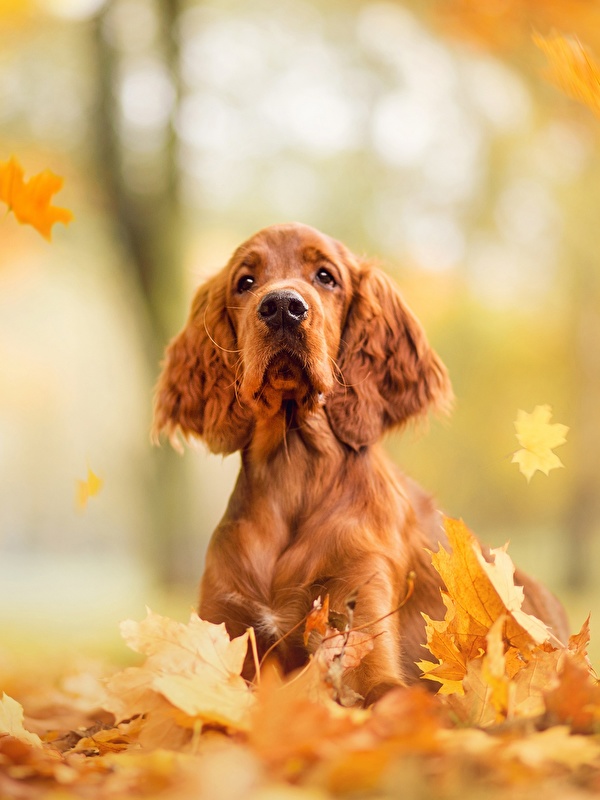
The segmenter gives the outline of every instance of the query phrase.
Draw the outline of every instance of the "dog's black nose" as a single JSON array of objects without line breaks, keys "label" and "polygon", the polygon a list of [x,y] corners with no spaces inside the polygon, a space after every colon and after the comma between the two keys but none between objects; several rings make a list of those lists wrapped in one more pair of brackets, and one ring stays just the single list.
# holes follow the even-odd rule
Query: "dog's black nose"
[{"label": "dog's black nose", "polygon": [[258,315],[268,326],[274,330],[297,327],[308,315],[308,306],[306,302],[298,292],[291,290],[281,290],[268,293],[262,300],[258,308]]}]

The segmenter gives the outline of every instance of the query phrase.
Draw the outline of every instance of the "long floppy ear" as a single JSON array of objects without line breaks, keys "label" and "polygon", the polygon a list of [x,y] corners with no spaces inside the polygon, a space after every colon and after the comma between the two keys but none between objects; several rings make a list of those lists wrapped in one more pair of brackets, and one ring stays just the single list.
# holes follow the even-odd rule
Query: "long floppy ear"
[{"label": "long floppy ear", "polygon": [[177,436],[180,431],[184,438],[195,436],[202,438],[212,452],[227,454],[242,449],[249,440],[251,429],[251,417],[238,401],[236,393],[235,365],[239,354],[234,331],[226,310],[226,274],[224,270],[203,284],[196,293],[188,320],[184,328],[168,345],[162,371],[156,386],[152,438],[156,442],[162,432],[166,432],[173,446],[178,450],[182,449]]},{"label": "long floppy ear", "polygon": [[429,409],[447,412],[452,400],[452,391],[446,368],[428,343],[423,328],[404,302],[394,284],[377,267],[362,265],[358,284],[347,318],[338,359],[342,377],[325,406],[332,429],[339,439],[355,449],[374,443],[386,430],[402,424],[412,417],[425,414]]}]

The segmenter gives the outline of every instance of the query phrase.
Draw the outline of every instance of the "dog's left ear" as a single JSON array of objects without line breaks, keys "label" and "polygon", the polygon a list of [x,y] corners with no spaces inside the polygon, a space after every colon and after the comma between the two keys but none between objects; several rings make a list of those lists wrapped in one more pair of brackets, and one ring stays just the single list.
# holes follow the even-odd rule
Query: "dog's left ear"
[{"label": "dog's left ear", "polygon": [[373,443],[386,431],[430,410],[448,411],[453,397],[450,381],[445,366],[429,344],[423,328],[407,306],[393,283],[376,267],[363,265],[343,333],[338,362],[342,378],[325,404],[332,429],[339,439],[356,450]]},{"label": "dog's left ear", "polygon": [[239,352],[226,305],[226,270],[222,270],[197,290],[186,326],[168,345],[162,370],[156,386],[152,438],[158,444],[161,432],[165,431],[176,450],[182,449],[178,434],[184,438],[195,437],[203,439],[212,452],[227,454],[242,449],[251,438],[252,418],[248,410],[242,407],[237,397],[236,368]]}]

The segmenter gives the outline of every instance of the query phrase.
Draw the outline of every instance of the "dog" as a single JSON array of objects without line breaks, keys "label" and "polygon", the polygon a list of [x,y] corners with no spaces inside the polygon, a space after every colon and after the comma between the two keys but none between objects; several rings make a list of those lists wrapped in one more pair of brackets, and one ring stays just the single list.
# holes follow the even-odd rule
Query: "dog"
[{"label": "dog", "polygon": [[[210,541],[201,586],[199,613],[204,620],[224,624],[232,638],[254,627],[259,657],[273,647],[286,673],[305,664],[309,654],[303,642],[301,624],[317,598],[329,595],[331,608],[343,610],[349,596],[356,596],[353,625],[366,627],[374,636],[373,649],[345,679],[368,706],[393,687],[418,682],[420,674],[416,665],[426,639],[422,611],[433,618],[443,619],[442,584],[428,553],[446,541],[441,515],[430,496],[392,464],[378,443],[383,434],[431,411],[448,412],[453,398],[447,370],[394,284],[378,267],[353,255],[342,243],[304,224],[284,224],[264,228],[235,250],[228,264],[197,290],[186,326],[169,344],[155,395],[154,436],[165,432],[176,445],[179,436],[201,438],[215,454],[241,451],[241,469],[226,511]],[[516,575],[526,594],[525,609],[550,625],[559,638],[569,634],[561,604],[543,587],[520,572]],[[401,604],[414,573],[414,593],[397,613],[389,614]],[[248,657],[243,675],[253,678],[253,661]]]}]

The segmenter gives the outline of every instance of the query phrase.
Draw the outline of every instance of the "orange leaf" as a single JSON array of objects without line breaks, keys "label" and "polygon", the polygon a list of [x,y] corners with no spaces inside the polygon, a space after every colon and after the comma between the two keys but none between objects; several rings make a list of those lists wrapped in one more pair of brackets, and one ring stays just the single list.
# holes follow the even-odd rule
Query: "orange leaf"
[{"label": "orange leaf", "polygon": [[513,648],[527,652],[548,639],[550,633],[542,622],[520,610],[524,597],[522,588],[514,585],[514,567],[504,548],[492,550],[490,562],[484,559],[480,545],[462,521],[446,518],[445,527],[451,553],[441,547],[432,557],[432,563],[444,582],[447,591],[441,595],[447,610],[444,621],[436,621],[425,615],[427,640],[427,647],[438,660],[438,665],[423,661],[421,665],[427,679],[439,681],[444,687],[444,693],[461,693],[460,682],[466,675],[469,662],[479,658],[488,650],[490,628],[502,617],[502,638]]},{"label": "orange leaf", "polygon": [[571,658],[566,658],[558,685],[551,690],[545,693],[545,701],[547,712],[547,721],[552,725],[569,723],[574,733],[597,733],[600,729],[600,687],[593,682],[587,668],[577,663]]},{"label": "orange leaf", "polygon": [[74,217],[69,210],[50,205],[51,198],[62,188],[63,179],[49,170],[44,171],[25,181],[23,169],[14,156],[9,161],[0,163],[0,200],[6,203],[13,212],[19,223],[32,225],[41,235],[50,240],[52,227],[57,221],[67,225]]},{"label": "orange leaf", "polygon": [[307,646],[310,635],[313,630],[322,635],[325,635],[328,626],[329,616],[329,595],[326,595],[322,603],[320,597],[316,600],[311,611],[307,617],[304,634],[304,645]]},{"label": "orange leaf", "polygon": [[556,35],[546,38],[539,35],[534,35],[533,40],[536,46],[543,51],[549,61],[549,78],[564,91],[567,95],[589,107],[594,113],[600,116],[600,66],[579,40]]}]

